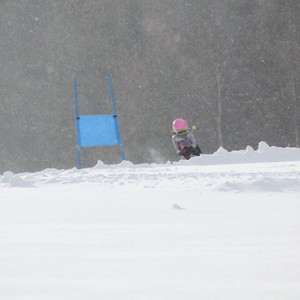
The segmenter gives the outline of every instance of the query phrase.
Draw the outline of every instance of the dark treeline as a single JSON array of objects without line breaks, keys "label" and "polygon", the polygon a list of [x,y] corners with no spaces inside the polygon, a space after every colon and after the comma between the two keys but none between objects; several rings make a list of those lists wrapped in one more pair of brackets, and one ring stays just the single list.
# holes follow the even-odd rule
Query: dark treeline
[{"label": "dark treeline", "polygon": [[[261,140],[275,146],[299,145],[300,132],[299,71],[299,22],[300,0],[97,0],[72,0],[57,1],[32,0],[26,1],[6,0],[0,2],[0,101],[1,171],[33,171],[51,167],[67,169],[76,166],[76,137],[73,96],[73,74],[77,75],[80,114],[104,114],[112,112],[105,80],[105,68],[109,70],[112,77],[126,159],[135,163],[172,161],[177,159],[171,141],[171,122],[178,117],[182,117],[198,127],[197,140],[205,153],[212,153],[222,146],[229,150],[244,149],[249,145],[255,148]],[[118,147],[106,148],[89,148],[83,150],[83,165],[87,167],[95,165],[98,159],[108,163],[118,163],[120,159]]]}]

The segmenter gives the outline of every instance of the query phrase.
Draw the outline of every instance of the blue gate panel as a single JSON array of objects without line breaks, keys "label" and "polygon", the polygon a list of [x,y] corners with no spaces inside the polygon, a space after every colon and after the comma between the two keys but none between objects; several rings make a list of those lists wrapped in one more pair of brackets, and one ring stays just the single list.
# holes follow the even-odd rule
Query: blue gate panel
[{"label": "blue gate panel", "polygon": [[118,139],[116,123],[116,116],[112,115],[94,115],[90,116],[81,116],[77,118],[78,134],[78,140],[79,146],[83,147],[102,146],[109,146],[119,144]]}]

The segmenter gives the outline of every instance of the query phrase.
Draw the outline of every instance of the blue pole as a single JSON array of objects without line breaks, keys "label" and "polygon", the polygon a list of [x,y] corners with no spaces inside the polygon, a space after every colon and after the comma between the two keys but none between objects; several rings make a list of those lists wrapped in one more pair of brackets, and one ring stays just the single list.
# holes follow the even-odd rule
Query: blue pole
[{"label": "blue pole", "polygon": [[81,163],[80,146],[80,134],[79,121],[80,119],[78,105],[77,85],[77,80],[75,75],[74,78],[74,93],[75,109],[76,131],[77,149],[77,168],[80,169],[81,167]]},{"label": "blue pole", "polygon": [[108,87],[110,94],[111,99],[114,113],[115,127],[116,127],[117,137],[118,143],[120,147],[120,151],[121,159],[124,160],[124,153],[123,151],[121,138],[119,129],[119,125],[117,115],[117,111],[114,96],[111,80],[110,74],[109,74],[107,70],[107,75],[106,75]]}]

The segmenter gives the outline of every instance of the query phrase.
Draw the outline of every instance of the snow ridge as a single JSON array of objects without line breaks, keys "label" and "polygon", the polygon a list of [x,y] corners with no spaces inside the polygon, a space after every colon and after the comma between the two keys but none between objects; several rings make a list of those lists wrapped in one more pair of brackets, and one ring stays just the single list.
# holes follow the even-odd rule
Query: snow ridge
[{"label": "snow ridge", "polygon": [[[140,164],[136,165],[129,161],[124,161],[117,165],[107,165],[100,161],[92,168],[79,170],[75,168],[68,170],[46,169],[40,172],[15,174],[9,171],[0,176],[0,186],[21,187],[35,187],[46,184],[73,184],[94,183],[108,187],[131,187],[152,188],[167,186],[171,183],[180,185],[184,189],[194,185],[198,188],[208,188],[213,189],[243,191],[248,190],[253,191],[270,190],[279,191],[300,189],[300,175],[299,171],[300,153],[300,148],[288,148],[270,147],[264,142],[260,142],[256,152],[250,145],[244,150],[230,152],[221,147],[213,154],[204,154],[199,157],[194,157],[188,161],[184,160],[162,164]],[[245,164],[249,165],[245,170]]]}]

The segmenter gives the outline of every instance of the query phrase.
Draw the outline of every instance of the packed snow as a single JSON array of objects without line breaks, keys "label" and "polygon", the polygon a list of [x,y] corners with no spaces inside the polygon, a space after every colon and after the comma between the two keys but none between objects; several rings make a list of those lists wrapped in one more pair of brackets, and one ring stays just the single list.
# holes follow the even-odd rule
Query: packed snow
[{"label": "packed snow", "polygon": [[107,165],[99,161],[94,168],[65,170],[47,169],[39,172],[15,174],[9,171],[0,176],[0,299],[40,299],[91,299],[166,300],[170,299],[241,300],[296,300],[300,299],[300,148],[270,147],[262,141],[256,150],[248,146],[245,150],[229,152],[222,148],[213,154],[204,154],[186,161],[170,162],[163,164],[143,164],[137,165],[124,161],[118,165]]}]

